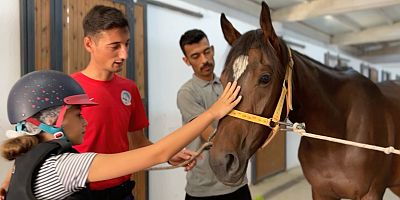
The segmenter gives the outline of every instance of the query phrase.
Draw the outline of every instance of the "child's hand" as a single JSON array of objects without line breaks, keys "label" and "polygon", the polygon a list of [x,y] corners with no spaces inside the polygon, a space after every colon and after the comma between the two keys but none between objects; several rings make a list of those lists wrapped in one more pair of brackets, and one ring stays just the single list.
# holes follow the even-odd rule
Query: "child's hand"
[{"label": "child's hand", "polygon": [[242,97],[243,96],[238,96],[238,94],[240,90],[240,86],[237,86],[237,82],[235,80],[232,85],[229,81],[222,94],[218,100],[213,104],[209,110],[216,120],[220,119],[230,112],[240,101]]},{"label": "child's hand", "polygon": [[5,189],[9,186],[4,185],[4,182],[3,184],[0,188],[0,200],[5,200],[6,192],[7,190]]}]

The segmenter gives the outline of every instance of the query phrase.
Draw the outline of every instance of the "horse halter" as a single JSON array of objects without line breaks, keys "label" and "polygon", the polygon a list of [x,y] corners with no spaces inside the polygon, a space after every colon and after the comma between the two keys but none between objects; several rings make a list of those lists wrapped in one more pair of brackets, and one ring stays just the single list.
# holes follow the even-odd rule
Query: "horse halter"
[{"label": "horse halter", "polygon": [[[237,110],[233,110],[227,115],[237,118],[270,127],[273,130],[264,143],[261,148],[263,148],[269,144],[279,131],[279,124],[286,124],[279,121],[281,117],[283,105],[286,98],[286,119],[291,109],[293,111],[292,102],[292,75],[293,71],[294,63],[292,56],[291,50],[288,46],[289,61],[286,66],[285,78],[282,85],[282,89],[279,100],[276,107],[272,118],[267,118]],[[287,82],[287,87],[286,85]]]}]

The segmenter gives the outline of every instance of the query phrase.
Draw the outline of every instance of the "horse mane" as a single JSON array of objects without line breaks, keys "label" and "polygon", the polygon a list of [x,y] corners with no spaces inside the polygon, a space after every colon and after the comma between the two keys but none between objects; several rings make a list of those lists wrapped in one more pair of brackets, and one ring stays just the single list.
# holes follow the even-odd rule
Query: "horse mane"
[{"label": "horse mane", "polygon": [[[236,58],[241,55],[248,55],[250,49],[258,48],[267,55],[268,58],[276,58],[276,60],[271,60],[271,63],[275,63],[280,62],[282,67],[273,67],[275,74],[279,77],[284,77],[286,70],[286,66],[289,61],[288,54],[288,48],[290,48],[282,38],[279,38],[279,41],[282,51],[281,53],[276,52],[272,45],[269,41],[265,41],[262,30],[257,28],[256,30],[252,30],[245,33],[232,44],[232,47],[227,56],[224,66],[223,72],[226,76],[228,81],[233,81],[233,68],[231,67]],[[311,63],[312,66],[318,67],[323,69],[335,73],[339,73],[355,71],[350,67],[334,68],[326,65],[310,57],[295,50],[291,50],[293,56],[298,56],[306,62]],[[282,55],[282,58],[278,58],[278,55]]]},{"label": "horse mane", "polygon": [[347,71],[353,71],[354,69],[350,67],[331,67],[321,62],[310,57],[295,50],[293,50],[291,51],[296,53],[295,54],[299,55],[304,58],[308,61],[309,61],[315,64],[316,65],[332,71],[342,72]]}]

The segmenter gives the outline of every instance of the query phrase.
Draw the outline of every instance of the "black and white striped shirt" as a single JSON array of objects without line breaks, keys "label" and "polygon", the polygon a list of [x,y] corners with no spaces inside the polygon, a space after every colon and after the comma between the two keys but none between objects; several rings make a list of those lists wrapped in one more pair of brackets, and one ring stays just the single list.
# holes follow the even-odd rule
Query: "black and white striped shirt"
[{"label": "black and white striped shirt", "polygon": [[93,160],[97,153],[84,153],[80,154],[76,153],[64,153],[57,155],[51,156],[45,160],[43,164],[40,168],[34,182],[33,191],[35,197],[39,200],[53,200],[64,199],[69,196],[78,191],[86,187],[86,185],[88,174],[88,170]]}]

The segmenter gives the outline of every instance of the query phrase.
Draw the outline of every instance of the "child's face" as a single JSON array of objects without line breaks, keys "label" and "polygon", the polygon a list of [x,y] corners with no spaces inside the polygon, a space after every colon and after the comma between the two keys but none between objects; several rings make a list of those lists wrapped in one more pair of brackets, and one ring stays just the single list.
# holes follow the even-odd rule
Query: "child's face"
[{"label": "child's face", "polygon": [[81,144],[82,143],[83,135],[85,131],[85,127],[87,126],[87,121],[82,117],[81,112],[81,107],[77,105],[74,105],[67,109],[67,110],[64,117],[63,123],[63,127],[64,131],[67,136],[67,137],[73,145]]}]

